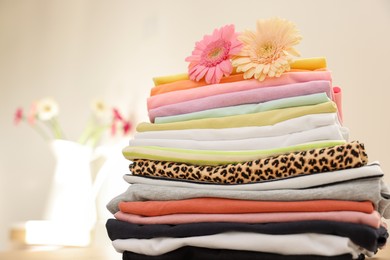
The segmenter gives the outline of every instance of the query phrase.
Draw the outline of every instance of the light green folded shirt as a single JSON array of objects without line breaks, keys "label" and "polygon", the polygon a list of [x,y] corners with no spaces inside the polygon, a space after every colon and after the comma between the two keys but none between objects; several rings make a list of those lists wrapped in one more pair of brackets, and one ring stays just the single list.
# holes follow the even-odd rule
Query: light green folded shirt
[{"label": "light green folded shirt", "polygon": [[166,161],[186,163],[200,165],[218,165],[242,162],[249,161],[289,153],[321,148],[329,147],[346,143],[346,141],[340,140],[331,140],[327,141],[320,141],[273,149],[261,150],[229,151],[203,150],[195,150],[150,146],[128,146],[124,148],[122,152],[125,158],[129,160],[140,159],[144,159],[162,161]]},{"label": "light green folded shirt", "polygon": [[172,130],[193,129],[200,129],[211,128],[216,129],[237,127],[250,126],[260,126],[271,125],[286,120],[309,114],[316,114],[337,112],[337,108],[334,102],[330,101],[315,105],[294,107],[279,109],[251,114],[230,116],[219,118],[210,118],[180,122],[176,122],[163,124],[142,123],[137,126],[137,132]]},{"label": "light green folded shirt", "polygon": [[184,121],[200,119],[207,118],[214,118],[232,116],[236,115],[251,114],[259,112],[267,111],[291,107],[305,106],[318,104],[323,103],[330,101],[326,93],[315,93],[317,94],[312,94],[293,97],[278,99],[266,102],[255,104],[248,104],[211,109],[190,113],[170,116],[160,117],[156,117],[154,122],[157,124],[163,123],[167,123]]}]

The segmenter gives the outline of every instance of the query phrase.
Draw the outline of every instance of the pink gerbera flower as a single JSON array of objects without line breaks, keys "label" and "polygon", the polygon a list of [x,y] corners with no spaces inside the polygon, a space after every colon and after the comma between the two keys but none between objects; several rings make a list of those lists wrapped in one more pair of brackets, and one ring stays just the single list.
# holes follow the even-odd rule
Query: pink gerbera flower
[{"label": "pink gerbera flower", "polygon": [[206,83],[211,84],[219,83],[223,76],[229,76],[232,72],[233,68],[230,60],[232,57],[240,52],[242,44],[237,38],[238,34],[234,30],[234,25],[227,25],[219,29],[215,29],[212,35],[205,35],[201,41],[197,42],[191,56],[187,57],[185,60],[189,62],[189,78],[192,80],[199,81],[205,77]]}]

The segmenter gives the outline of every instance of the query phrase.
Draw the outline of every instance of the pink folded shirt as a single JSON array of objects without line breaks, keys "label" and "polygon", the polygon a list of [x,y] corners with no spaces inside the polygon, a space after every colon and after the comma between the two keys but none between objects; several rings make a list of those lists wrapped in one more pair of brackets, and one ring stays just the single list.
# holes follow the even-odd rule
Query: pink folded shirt
[{"label": "pink folded shirt", "polygon": [[144,225],[151,224],[180,224],[206,222],[227,222],[250,223],[260,223],[285,222],[319,220],[346,222],[367,225],[375,228],[379,228],[381,221],[381,216],[376,210],[371,213],[365,213],[354,211],[339,211],[317,212],[304,212],[270,213],[258,213],[236,214],[175,214],[149,217],[145,217],[138,215],[130,214],[119,211],[114,214],[116,219],[131,223]]},{"label": "pink folded shirt", "polygon": [[210,96],[206,97],[173,104],[162,106],[149,110],[149,118],[152,123],[156,117],[163,117],[189,113],[211,109],[246,104],[251,104],[264,102],[277,99],[293,97],[325,92],[329,98],[333,99],[333,95],[330,82],[323,80],[316,81],[313,81],[276,86],[253,89]]},{"label": "pink folded shirt", "polygon": [[276,86],[295,83],[321,80],[332,81],[330,71],[312,71],[308,72],[290,72],[282,74],[279,78],[268,78],[261,82],[255,79],[226,83],[209,85],[197,88],[169,92],[154,96],[148,97],[147,104],[148,110],[162,106],[191,100],[221,94],[266,87]]},{"label": "pink folded shirt", "polygon": [[342,91],[340,87],[338,86],[334,86],[333,89],[334,102],[335,102],[338,109],[338,114],[340,122],[341,123],[343,123],[342,103]]}]

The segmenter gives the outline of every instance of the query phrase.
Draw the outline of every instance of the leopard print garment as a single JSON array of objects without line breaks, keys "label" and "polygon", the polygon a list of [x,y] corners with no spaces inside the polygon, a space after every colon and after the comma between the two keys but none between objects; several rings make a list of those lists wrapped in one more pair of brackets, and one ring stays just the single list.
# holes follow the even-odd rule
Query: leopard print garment
[{"label": "leopard print garment", "polygon": [[186,180],[200,182],[227,184],[245,184],[285,178],[300,175],[324,172],[360,167],[366,164],[368,159],[363,144],[356,141],[345,144],[326,148],[321,148],[271,157],[240,163],[215,166],[193,165],[182,163],[137,159],[130,165],[130,169],[133,175],[157,177]]}]

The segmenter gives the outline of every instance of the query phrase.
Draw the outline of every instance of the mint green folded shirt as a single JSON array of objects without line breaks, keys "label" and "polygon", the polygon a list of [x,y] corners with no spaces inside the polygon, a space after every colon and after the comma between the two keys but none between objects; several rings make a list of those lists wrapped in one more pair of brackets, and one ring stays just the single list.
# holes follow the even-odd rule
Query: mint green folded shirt
[{"label": "mint green folded shirt", "polygon": [[211,128],[216,129],[249,126],[260,126],[271,125],[286,120],[309,114],[316,114],[337,112],[337,108],[334,102],[330,101],[315,105],[286,108],[250,114],[230,116],[219,118],[210,118],[162,124],[144,123],[140,123],[137,127],[138,132],[171,130],[192,129],[200,129]]},{"label": "mint green folded shirt", "polygon": [[323,103],[330,101],[326,93],[315,93],[317,94],[312,94],[293,97],[278,99],[266,102],[255,104],[249,104],[233,106],[211,109],[190,113],[170,116],[160,117],[156,117],[154,123],[158,124],[163,123],[167,123],[209,118],[225,117],[230,116],[248,114],[285,108],[292,107],[305,106],[318,104]]}]

